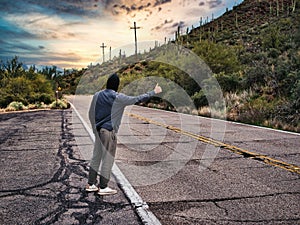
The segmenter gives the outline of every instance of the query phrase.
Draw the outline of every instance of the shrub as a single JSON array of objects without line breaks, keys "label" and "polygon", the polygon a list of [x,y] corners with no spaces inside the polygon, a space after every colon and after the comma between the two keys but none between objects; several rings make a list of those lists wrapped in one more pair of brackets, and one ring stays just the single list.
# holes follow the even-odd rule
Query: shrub
[{"label": "shrub", "polygon": [[226,74],[223,72],[214,75],[216,78],[223,92],[234,92],[241,88],[241,77],[240,73],[236,73]]},{"label": "shrub", "polygon": [[203,41],[199,43],[194,47],[193,51],[205,61],[214,73],[221,73],[219,72],[231,73],[236,72],[240,70],[240,63],[238,59],[238,52],[240,47],[234,47],[225,45],[220,43],[216,43],[208,41]]},{"label": "shrub", "polygon": [[29,104],[27,107],[28,111],[29,110],[37,109],[37,107],[38,109],[37,104]]},{"label": "shrub", "polygon": [[276,58],[280,55],[281,52],[277,49],[275,48],[271,48],[269,51],[269,55],[270,57],[275,59]]},{"label": "shrub", "polygon": [[201,116],[210,117],[211,115],[211,111],[209,106],[203,106],[205,107],[201,107],[198,111],[198,114]]},{"label": "shrub", "polygon": [[6,93],[4,90],[3,93],[0,89],[0,108],[6,108],[9,104],[10,103],[14,100],[14,96],[12,94]]},{"label": "shrub", "polygon": [[48,107],[44,102],[39,102],[35,104],[36,108],[39,109],[44,109]]},{"label": "shrub", "polygon": [[10,103],[6,109],[6,111],[16,111],[26,109],[26,108],[22,102],[20,102],[14,101]]},{"label": "shrub", "polygon": [[201,107],[206,106],[208,105],[208,101],[206,97],[203,92],[203,90],[199,90],[201,91],[195,93],[192,97],[192,101],[193,100],[196,107]]},{"label": "shrub", "polygon": [[50,108],[53,109],[66,109],[70,107],[70,105],[67,101],[63,99],[64,100],[58,99],[57,101],[53,101],[50,105]]},{"label": "shrub", "polygon": [[234,121],[238,121],[240,119],[239,117],[246,103],[247,104],[254,96],[254,92],[253,94],[252,90],[245,90],[242,92],[226,93],[225,98],[227,109],[227,118]]},{"label": "shrub", "polygon": [[42,93],[38,95],[38,97],[37,101],[40,102],[44,102],[45,104],[49,104],[53,101],[54,97],[51,95],[46,93]]}]

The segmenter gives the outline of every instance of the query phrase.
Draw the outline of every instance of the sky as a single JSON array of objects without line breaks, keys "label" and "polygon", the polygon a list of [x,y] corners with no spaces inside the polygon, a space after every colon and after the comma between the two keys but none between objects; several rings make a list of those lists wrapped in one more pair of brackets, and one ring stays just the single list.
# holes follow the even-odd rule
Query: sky
[{"label": "sky", "polygon": [[144,51],[141,43],[153,43],[157,41],[163,43],[165,39],[173,39],[179,25],[183,33],[192,26],[198,27],[200,18],[211,18],[213,13],[215,18],[234,6],[242,2],[242,0],[13,0],[0,0],[0,59],[3,63],[17,55],[23,64],[56,66],[62,68],[84,68],[91,64],[95,64],[103,61],[102,50],[100,45],[104,44],[104,49],[107,61],[110,47],[113,52],[125,51],[126,56],[130,54],[124,46],[134,46],[134,30],[130,29],[136,21],[137,29],[138,48],[139,52]]}]

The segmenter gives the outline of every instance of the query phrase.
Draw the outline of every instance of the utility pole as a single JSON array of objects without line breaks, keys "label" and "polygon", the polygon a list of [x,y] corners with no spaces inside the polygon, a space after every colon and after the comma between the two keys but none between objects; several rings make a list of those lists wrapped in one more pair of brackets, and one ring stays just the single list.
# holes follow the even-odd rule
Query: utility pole
[{"label": "utility pole", "polygon": [[111,47],[110,45],[109,52],[110,50],[109,57],[110,62],[111,60]]},{"label": "utility pole", "polygon": [[119,51],[119,64],[121,64],[122,57],[121,48]]},{"label": "utility pole", "polygon": [[140,29],[140,27],[136,27],[136,22],[134,22],[134,26],[132,27],[130,27],[130,29],[134,29],[135,41],[135,55],[137,59],[137,39],[136,30],[139,29]]},{"label": "utility pole", "polygon": [[102,45],[99,47],[102,48],[103,62],[103,64],[105,60],[104,55],[104,48],[108,46],[103,45],[105,44],[103,42]]}]

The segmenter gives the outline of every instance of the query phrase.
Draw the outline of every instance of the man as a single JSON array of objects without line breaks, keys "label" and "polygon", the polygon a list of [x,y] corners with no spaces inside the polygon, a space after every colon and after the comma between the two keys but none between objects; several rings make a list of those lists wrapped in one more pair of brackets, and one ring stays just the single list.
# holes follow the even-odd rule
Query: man
[{"label": "man", "polygon": [[[135,104],[135,103],[147,101],[150,97],[162,92],[161,87],[157,84],[153,91],[137,96],[129,96],[117,92],[120,81],[117,74],[113,74],[107,79],[106,89],[96,93],[93,97],[89,112],[89,116],[95,136],[95,141],[92,159],[91,159],[88,179],[88,183],[86,187],[86,191],[91,192],[98,191],[98,195],[109,195],[116,194],[117,191],[107,186],[110,179],[111,171],[114,161],[116,150],[117,141],[116,137],[124,110],[126,106]],[[97,173],[101,164],[99,188],[96,185]]]}]

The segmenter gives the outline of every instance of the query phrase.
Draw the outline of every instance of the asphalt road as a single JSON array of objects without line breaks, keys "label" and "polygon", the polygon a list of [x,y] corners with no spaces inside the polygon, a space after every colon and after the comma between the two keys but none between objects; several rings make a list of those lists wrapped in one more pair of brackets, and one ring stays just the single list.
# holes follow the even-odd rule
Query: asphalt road
[{"label": "asphalt road", "polygon": [[[87,151],[91,151],[92,145],[90,137],[85,133],[81,136],[74,137],[74,133],[85,130],[80,122],[73,119],[71,110],[47,110],[43,111],[12,113],[0,114],[0,152],[1,156],[0,173],[0,225],[6,225],[55,224],[59,225],[82,224],[124,224],[139,225],[141,222],[132,206],[113,180],[110,185],[118,190],[118,194],[113,196],[101,197],[93,193],[86,193],[84,189],[87,181],[88,163],[79,152],[79,148],[83,148]],[[75,142],[80,139],[80,143]]]},{"label": "asphalt road", "polygon": [[[116,162],[122,171],[139,194],[148,204],[151,210],[163,224],[169,225],[184,224],[300,224],[300,174],[258,160],[248,155],[237,154],[224,148],[220,148],[173,130],[125,115],[118,136],[118,143]],[[283,161],[296,166],[300,166],[300,135],[296,134],[217,120],[157,110],[134,106],[127,109],[127,113],[133,113],[153,120],[162,124],[168,124],[194,134],[212,138],[215,140],[278,160]],[[90,96],[76,96],[73,103],[84,119],[88,122],[87,113],[90,101]],[[87,151],[83,148],[78,149],[83,158],[88,155]],[[75,138],[81,136],[85,132],[75,134]]]}]

